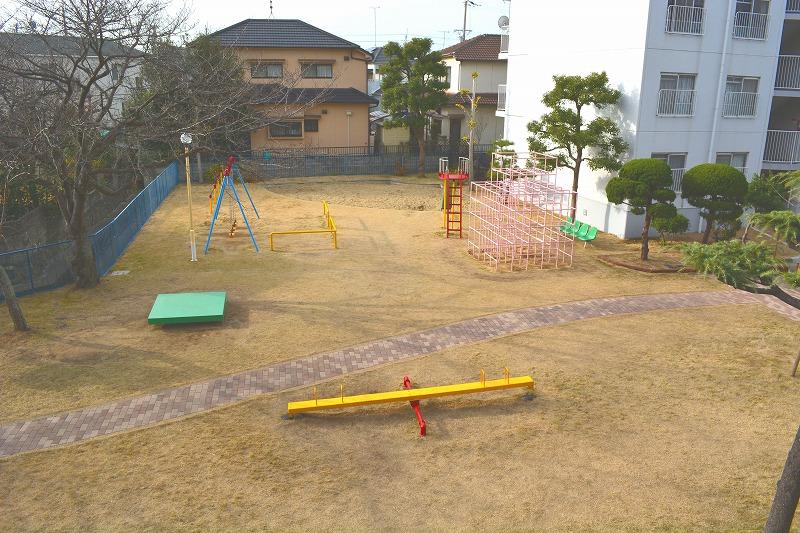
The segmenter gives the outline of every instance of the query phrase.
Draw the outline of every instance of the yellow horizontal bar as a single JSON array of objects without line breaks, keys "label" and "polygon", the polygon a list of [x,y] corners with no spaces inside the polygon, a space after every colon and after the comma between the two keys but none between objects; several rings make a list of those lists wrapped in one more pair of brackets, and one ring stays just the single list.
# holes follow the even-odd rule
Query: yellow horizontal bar
[{"label": "yellow horizontal bar", "polygon": [[521,376],[451,385],[392,391],[387,392],[301,401],[289,402],[287,408],[289,414],[301,413],[311,411],[344,408],[392,402],[421,400],[445,396],[485,392],[523,387],[533,389],[535,385],[533,379],[529,376]]},{"label": "yellow horizontal bar", "polygon": [[317,230],[296,230],[275,232],[271,232],[269,236],[276,235],[282,235],[303,234],[308,234],[327,233],[331,233],[335,230],[325,229],[319,229]]}]

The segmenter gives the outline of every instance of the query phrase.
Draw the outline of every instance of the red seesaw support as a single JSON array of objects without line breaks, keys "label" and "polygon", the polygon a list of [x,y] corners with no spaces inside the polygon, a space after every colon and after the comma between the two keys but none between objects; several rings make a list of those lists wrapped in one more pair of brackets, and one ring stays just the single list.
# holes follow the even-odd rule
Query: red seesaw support
[{"label": "red seesaw support", "polygon": [[[420,436],[425,438],[426,432],[426,424],[421,412],[418,399],[410,402],[410,404],[416,415],[420,429]],[[412,384],[410,379],[408,376],[404,376],[403,383],[403,388],[408,390],[412,389]]]}]

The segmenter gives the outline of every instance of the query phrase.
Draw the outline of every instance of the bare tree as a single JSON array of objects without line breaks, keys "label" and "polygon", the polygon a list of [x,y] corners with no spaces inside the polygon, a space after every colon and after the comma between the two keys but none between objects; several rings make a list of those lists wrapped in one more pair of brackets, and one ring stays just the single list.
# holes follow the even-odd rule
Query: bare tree
[{"label": "bare tree", "polygon": [[[0,264],[0,292],[3,296],[10,316],[15,329],[19,331],[27,331],[30,329],[18,300],[14,287],[3,265]],[[15,168],[7,162],[0,161],[0,167],[3,173],[0,191],[0,230],[0,236],[2,236],[6,218],[8,203],[9,192],[13,185],[14,181],[24,176],[25,173]]]},{"label": "bare tree", "polygon": [[788,454],[781,476],[777,484],[776,491],[768,518],[764,529],[765,533],[789,533],[800,496],[800,429],[799,429]]},{"label": "bare tree", "polygon": [[299,113],[312,102],[296,98],[291,79],[265,87],[245,82],[235,52],[201,39],[186,43],[186,12],[171,14],[167,0],[18,0],[19,9],[8,20],[6,27],[24,28],[25,33],[0,33],[0,152],[16,154],[20,166],[38,171],[27,178],[40,181],[54,196],[69,236],[75,242],[75,256],[72,265],[78,287],[92,287],[99,281],[87,223],[87,200],[92,192],[114,194],[120,192],[109,185],[109,175],[148,175],[154,166],[173,159],[181,150],[177,143],[180,131],[196,132],[202,148],[212,142],[227,143],[268,124]]}]

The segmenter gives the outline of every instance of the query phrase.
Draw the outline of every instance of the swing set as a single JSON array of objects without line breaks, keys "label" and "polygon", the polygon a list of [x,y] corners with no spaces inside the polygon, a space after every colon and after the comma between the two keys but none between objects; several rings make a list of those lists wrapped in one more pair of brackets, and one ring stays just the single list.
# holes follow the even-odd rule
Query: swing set
[{"label": "swing set", "polygon": [[237,206],[256,252],[261,252],[255,238],[238,192],[234,178],[234,175],[245,192],[256,217],[260,219],[260,215],[257,209],[244,179],[239,169],[234,156],[230,156],[225,167],[216,178],[209,197],[209,211],[211,215],[210,227],[204,250],[204,254],[208,253],[209,248],[216,222],[219,216],[223,198],[227,195],[229,199],[230,214],[232,223],[228,236],[233,237],[237,228],[237,222],[234,204]]}]

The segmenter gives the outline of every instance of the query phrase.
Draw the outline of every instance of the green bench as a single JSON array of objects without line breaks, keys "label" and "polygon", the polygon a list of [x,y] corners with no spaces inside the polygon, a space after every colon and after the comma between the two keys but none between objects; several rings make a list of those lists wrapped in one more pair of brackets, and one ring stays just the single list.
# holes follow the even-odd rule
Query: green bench
[{"label": "green bench", "polygon": [[585,246],[590,242],[595,240],[597,236],[598,230],[596,227],[590,225],[576,220],[574,222],[570,217],[560,226],[560,230],[564,233],[572,236],[581,241],[583,241]]}]

